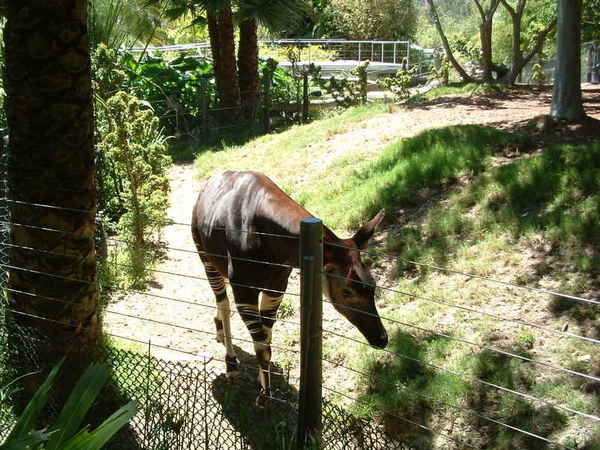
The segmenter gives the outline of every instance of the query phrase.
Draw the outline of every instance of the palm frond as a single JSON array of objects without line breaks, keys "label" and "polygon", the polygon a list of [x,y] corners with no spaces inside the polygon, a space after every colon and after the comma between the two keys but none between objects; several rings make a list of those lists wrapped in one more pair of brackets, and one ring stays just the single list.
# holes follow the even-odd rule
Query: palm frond
[{"label": "palm frond", "polygon": [[308,10],[308,3],[304,0],[237,0],[237,6],[236,19],[238,22],[243,20],[252,19],[256,20],[258,24],[263,26],[271,31],[278,31],[295,24],[302,20],[305,14]]}]

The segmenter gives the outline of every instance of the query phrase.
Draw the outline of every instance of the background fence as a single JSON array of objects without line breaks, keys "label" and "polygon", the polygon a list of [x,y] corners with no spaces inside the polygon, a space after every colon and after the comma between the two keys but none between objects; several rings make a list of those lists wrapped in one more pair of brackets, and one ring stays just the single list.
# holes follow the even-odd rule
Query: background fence
[{"label": "background fence", "polygon": [[[419,46],[409,41],[355,40],[333,39],[262,39],[258,41],[262,49],[261,57],[268,56],[270,50],[284,50],[279,54],[284,55],[287,49],[294,48],[298,50],[298,60],[309,63],[313,62],[342,61],[346,60],[356,62],[366,61],[396,64],[401,64],[405,57],[411,66],[418,64],[424,60],[432,58],[433,49],[427,49]],[[212,57],[209,43],[191,43],[175,45],[132,48],[133,53],[148,52],[183,53],[208,58]]]}]

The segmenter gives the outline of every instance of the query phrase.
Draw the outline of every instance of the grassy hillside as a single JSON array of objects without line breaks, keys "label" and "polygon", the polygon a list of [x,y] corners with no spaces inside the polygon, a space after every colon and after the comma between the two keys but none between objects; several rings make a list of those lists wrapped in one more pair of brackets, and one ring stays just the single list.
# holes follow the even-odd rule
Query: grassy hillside
[{"label": "grassy hillside", "polygon": [[[341,338],[328,339],[325,355],[365,374],[357,377],[355,390],[361,395],[355,410],[379,417],[389,431],[398,433],[402,440],[415,448],[465,448],[455,443],[396,419],[397,414],[483,449],[529,449],[554,448],[553,444],[519,432],[518,428],[560,444],[585,450],[600,448],[599,425],[584,414],[599,415],[600,411],[600,354],[594,339],[600,339],[600,306],[516,287],[524,286],[597,299],[600,288],[600,143],[581,147],[558,145],[533,152],[530,139],[481,126],[458,126],[430,130],[377,151],[358,149],[327,158],[326,138],[336,131],[360,126],[359,118],[373,113],[359,110],[348,113],[349,121],[318,122],[274,136],[263,137],[243,147],[202,154],[195,163],[201,177],[228,168],[259,168],[272,176],[295,198],[336,230],[350,229],[385,207],[387,239],[384,246],[372,249],[371,257],[382,284],[394,290],[385,292],[379,303],[381,315],[395,322],[386,321],[391,340],[388,353],[350,345]],[[468,274],[502,280],[516,286],[492,283]],[[544,399],[545,403],[509,393],[513,390]],[[420,264],[434,264],[454,271],[437,270]]]}]

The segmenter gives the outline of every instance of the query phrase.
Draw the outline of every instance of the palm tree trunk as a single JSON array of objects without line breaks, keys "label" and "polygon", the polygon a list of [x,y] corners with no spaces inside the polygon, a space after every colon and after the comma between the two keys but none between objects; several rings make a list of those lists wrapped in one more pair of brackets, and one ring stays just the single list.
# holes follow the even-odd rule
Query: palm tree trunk
[{"label": "palm tree trunk", "polygon": [[259,84],[258,75],[258,52],[257,25],[255,19],[248,19],[241,22],[239,26],[240,34],[240,39],[238,51],[238,62],[239,78],[242,109],[244,116],[249,119],[253,118],[256,112],[258,104],[258,88]]},{"label": "palm tree trunk", "polygon": [[217,29],[220,48],[218,48],[220,68],[218,72],[220,76],[220,84],[221,90],[220,95],[223,107],[228,108],[232,108],[235,115],[240,105],[240,91],[237,66],[235,55],[235,46],[233,16],[231,6],[229,5],[218,12]]},{"label": "palm tree trunk", "polygon": [[[9,162],[11,228],[9,289],[10,348],[16,350],[13,361],[18,365],[26,364],[24,353],[16,353],[24,347],[16,327],[23,327],[36,334],[43,349],[35,352],[43,369],[51,366],[66,353],[70,354],[64,373],[67,378],[77,378],[80,371],[94,356],[84,349],[83,344],[100,342],[101,328],[96,279],[96,262],[94,245],[96,198],[91,78],[87,28],[87,0],[57,0],[50,2],[24,0],[8,3],[6,27],[4,33],[6,70],[5,75],[7,114],[10,137]],[[72,386],[67,379],[60,386]]]}]

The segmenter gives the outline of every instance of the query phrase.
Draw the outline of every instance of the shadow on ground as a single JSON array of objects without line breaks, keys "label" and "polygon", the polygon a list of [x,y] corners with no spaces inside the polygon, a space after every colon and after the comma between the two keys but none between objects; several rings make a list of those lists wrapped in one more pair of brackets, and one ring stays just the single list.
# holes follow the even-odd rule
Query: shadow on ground
[{"label": "shadow on ground", "polygon": [[297,390],[288,381],[284,370],[276,363],[272,364],[272,398],[264,408],[256,407],[256,400],[259,386],[257,378],[258,372],[255,355],[251,355],[237,346],[236,351],[241,364],[240,377],[232,381],[222,375],[214,379],[212,383],[212,394],[214,398],[221,406],[225,417],[241,436],[243,440],[250,448],[258,450],[276,450],[289,448],[295,440],[297,417]]}]

